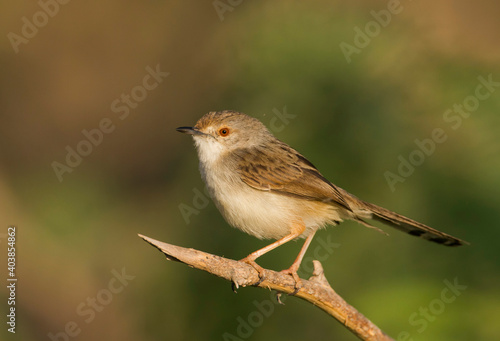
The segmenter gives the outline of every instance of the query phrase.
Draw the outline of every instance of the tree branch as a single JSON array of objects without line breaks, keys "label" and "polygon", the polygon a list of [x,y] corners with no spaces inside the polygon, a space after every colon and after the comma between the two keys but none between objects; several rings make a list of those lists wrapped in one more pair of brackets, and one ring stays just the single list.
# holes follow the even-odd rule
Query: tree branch
[{"label": "tree branch", "polygon": [[[377,341],[395,341],[382,332],[379,328],[350,305],[332,289],[325,276],[320,262],[315,260],[313,275],[307,280],[302,279],[302,288],[294,295],[317,306],[336,319],[362,340]],[[259,282],[258,272],[249,264],[221,257],[193,249],[180,247],[162,242],[139,234],[141,238],[165,254],[167,259],[183,263],[191,267],[205,271],[232,282],[236,288],[252,285]],[[295,290],[295,282],[290,275],[264,269],[264,279],[257,287],[275,290],[281,293],[292,294]]]}]

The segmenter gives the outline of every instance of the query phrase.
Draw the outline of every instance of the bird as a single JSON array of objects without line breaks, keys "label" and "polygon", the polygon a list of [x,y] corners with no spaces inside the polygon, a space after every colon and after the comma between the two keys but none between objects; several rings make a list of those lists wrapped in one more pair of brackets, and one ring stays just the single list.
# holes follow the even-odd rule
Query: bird
[{"label": "bird", "polygon": [[256,269],[262,280],[264,269],[256,263],[256,259],[268,252],[292,240],[306,239],[297,257],[290,267],[281,272],[292,275],[296,284],[301,282],[297,272],[304,256],[317,230],[330,226],[335,226],[346,220],[353,220],[365,226],[386,233],[364,220],[369,219],[377,221],[414,236],[446,246],[457,246],[469,244],[467,242],[382,207],[362,200],[326,179],[309,160],[295,149],[275,137],[263,123],[257,119],[240,112],[229,110],[210,112],[201,117],[193,127],[178,127],[176,131],[193,136],[199,160],[199,169],[202,177],[216,206],[229,225],[260,239],[270,239],[275,241],[264,247],[251,253],[241,260]]}]

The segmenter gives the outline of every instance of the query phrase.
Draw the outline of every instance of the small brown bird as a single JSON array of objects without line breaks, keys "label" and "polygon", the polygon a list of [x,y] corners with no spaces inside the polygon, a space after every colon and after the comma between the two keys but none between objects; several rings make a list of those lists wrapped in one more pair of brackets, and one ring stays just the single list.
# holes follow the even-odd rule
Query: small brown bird
[{"label": "small brown bird", "polygon": [[457,246],[469,243],[386,209],[359,199],[353,195],[329,182],[305,157],[285,143],[275,138],[269,130],[258,120],[242,113],[231,111],[209,112],[199,120],[194,127],[178,127],[177,131],[192,135],[198,152],[200,172],[218,209],[229,224],[249,234],[261,239],[276,239],[273,243],[250,254],[242,260],[255,268],[262,278],[262,268],[254,261],[260,256],[291,240],[298,238],[307,238],[298,256],[289,269],[282,271],[293,276],[296,282],[300,281],[297,272],[303,257],[316,231],[328,225],[336,225],[346,219],[354,220],[368,227],[381,231],[363,220],[371,218],[414,236],[448,246]]}]

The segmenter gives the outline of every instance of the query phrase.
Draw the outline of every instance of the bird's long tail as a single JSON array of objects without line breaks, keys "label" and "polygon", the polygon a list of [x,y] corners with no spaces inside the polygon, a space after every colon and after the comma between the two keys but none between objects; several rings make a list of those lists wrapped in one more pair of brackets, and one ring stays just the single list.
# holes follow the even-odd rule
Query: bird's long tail
[{"label": "bird's long tail", "polygon": [[[365,213],[363,216],[383,223],[414,236],[415,236],[440,244],[447,246],[457,246],[470,244],[467,242],[462,240],[411,219],[381,207],[358,199],[359,200],[358,204],[361,204],[363,213]],[[360,219],[355,219],[357,220],[370,227],[372,226]],[[366,215],[366,213],[371,214],[371,217]]]},{"label": "bird's long tail", "polygon": [[460,239],[435,229],[399,214],[391,211],[379,206],[363,201],[343,189],[338,188],[349,205],[351,209],[351,216],[350,218],[366,226],[384,233],[380,228],[375,227],[363,220],[364,218],[376,220],[409,234],[415,236],[440,244],[447,246],[453,246],[468,245],[469,243]]}]

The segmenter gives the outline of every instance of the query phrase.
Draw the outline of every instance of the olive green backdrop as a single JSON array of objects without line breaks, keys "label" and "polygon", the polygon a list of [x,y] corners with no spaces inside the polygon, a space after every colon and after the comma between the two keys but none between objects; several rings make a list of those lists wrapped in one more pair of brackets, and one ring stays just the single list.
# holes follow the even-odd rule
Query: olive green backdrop
[{"label": "olive green backdrop", "polygon": [[[389,237],[350,222],[317,233],[300,274],[307,279],[313,258],[321,259],[329,282],[344,298],[397,340],[492,340],[500,338],[500,251],[500,158],[500,46],[497,2],[459,3],[448,1],[358,1],[355,5],[340,1],[220,1],[17,2],[0,4],[0,204],[0,232],[2,340],[319,340],[356,340],[343,326],[316,308],[296,298],[287,298],[284,306],[277,305],[268,291],[244,287],[234,294],[226,281],[172,262],[137,237],[137,232],[171,243],[238,259],[267,244],[229,227],[204,193],[192,140],[174,131],[177,126],[193,125],[207,111],[233,109],[259,118],[279,137],[307,156],[328,179],[363,199],[381,205],[471,242],[468,247],[446,248],[384,227]],[[16,335],[7,332],[7,226],[17,226]],[[302,243],[291,243],[261,258],[261,265],[278,270],[290,266]]]}]

